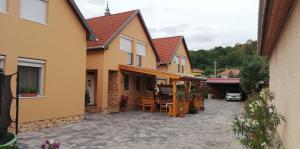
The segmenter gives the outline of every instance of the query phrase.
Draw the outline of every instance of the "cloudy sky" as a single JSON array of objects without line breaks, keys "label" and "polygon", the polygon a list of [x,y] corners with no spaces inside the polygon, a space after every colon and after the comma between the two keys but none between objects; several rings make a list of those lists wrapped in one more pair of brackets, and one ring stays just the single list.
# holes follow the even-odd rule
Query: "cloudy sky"
[{"label": "cloudy sky", "polygon": [[[249,39],[256,39],[257,32],[258,8],[258,0],[109,0],[109,6],[112,14],[135,9],[140,9],[150,33],[153,38],[178,35],[184,35],[187,41],[188,46],[190,50],[209,49],[218,46],[228,46],[233,45],[236,43],[242,43]],[[75,0],[77,4],[86,18],[89,18],[103,15],[106,7],[106,0]]]}]

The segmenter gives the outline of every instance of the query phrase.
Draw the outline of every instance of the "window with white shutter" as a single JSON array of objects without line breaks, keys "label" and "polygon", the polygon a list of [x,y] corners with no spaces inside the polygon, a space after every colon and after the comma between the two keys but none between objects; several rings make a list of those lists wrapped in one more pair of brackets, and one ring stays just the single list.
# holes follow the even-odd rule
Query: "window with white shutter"
[{"label": "window with white shutter", "polygon": [[47,13],[46,15],[47,9],[47,0],[19,0],[21,1],[20,16],[21,18],[32,21],[44,24],[46,24],[46,19]]},{"label": "window with white shutter", "polygon": [[132,53],[132,40],[122,37],[120,39],[120,49],[128,53]]},{"label": "window with white shutter", "polygon": [[6,13],[7,11],[7,0],[0,0],[0,12]]},{"label": "window with white shutter", "polygon": [[137,52],[136,50],[136,55],[145,56],[146,56],[146,45],[145,44],[137,43],[137,48],[136,46]]},{"label": "window with white shutter", "polygon": [[186,63],[186,59],[185,58],[181,58],[181,65],[183,65],[183,67]]}]

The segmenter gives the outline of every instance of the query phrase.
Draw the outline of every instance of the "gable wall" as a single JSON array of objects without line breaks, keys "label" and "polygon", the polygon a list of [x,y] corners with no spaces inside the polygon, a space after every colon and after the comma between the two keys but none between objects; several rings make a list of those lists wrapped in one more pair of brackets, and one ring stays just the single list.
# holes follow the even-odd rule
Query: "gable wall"
[{"label": "gable wall", "polygon": [[176,64],[174,59],[175,55],[182,57],[184,57],[186,59],[186,63],[184,69],[184,73],[187,74],[192,74],[191,70],[191,66],[188,59],[185,48],[182,41],[181,41],[175,53],[175,54],[172,59],[171,64],[168,65],[168,71],[172,73],[178,73],[178,68],[177,64]]},{"label": "gable wall", "polygon": [[[20,122],[25,122],[49,119],[61,117],[66,117],[76,115],[82,115],[84,112],[84,104],[85,78],[86,48],[86,33],[79,21],[76,17],[67,1],[57,0],[52,0],[48,1],[47,20],[47,24],[41,24],[33,22],[20,18],[20,0],[8,0],[8,14],[0,13],[0,54],[6,56],[5,61],[5,69],[6,74],[11,74],[17,72],[17,61],[18,57],[24,57],[34,59],[41,59],[46,61],[44,76],[44,97],[20,99]],[[15,82],[13,82],[13,89],[15,89]]]}]

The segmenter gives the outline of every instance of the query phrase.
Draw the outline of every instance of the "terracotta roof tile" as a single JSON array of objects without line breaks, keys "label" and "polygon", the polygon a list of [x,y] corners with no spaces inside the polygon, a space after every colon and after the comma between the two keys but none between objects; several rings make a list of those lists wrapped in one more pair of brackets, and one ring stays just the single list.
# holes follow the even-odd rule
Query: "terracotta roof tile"
[{"label": "terracotta roof tile", "polygon": [[88,48],[98,47],[105,46],[106,42],[108,42],[118,31],[130,18],[132,16],[137,13],[138,13],[138,10],[132,10],[134,11],[122,12],[124,13],[113,14],[108,16],[94,17],[96,18],[87,19],[88,24],[89,24],[98,38],[98,41],[92,41],[88,42]]},{"label": "terracotta roof tile", "polygon": [[169,63],[169,62],[173,55],[178,45],[182,39],[184,37],[180,36],[174,36],[176,37],[172,37],[160,38],[154,39],[152,40],[156,48],[158,55],[159,55],[161,64],[165,64]]}]

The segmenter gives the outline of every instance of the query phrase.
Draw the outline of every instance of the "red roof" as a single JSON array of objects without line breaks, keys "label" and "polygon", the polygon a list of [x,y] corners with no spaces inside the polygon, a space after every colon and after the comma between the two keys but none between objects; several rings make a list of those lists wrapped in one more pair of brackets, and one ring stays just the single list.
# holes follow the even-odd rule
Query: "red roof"
[{"label": "red roof", "polygon": [[210,84],[238,84],[240,83],[240,79],[238,78],[207,78],[207,83]]},{"label": "red roof", "polygon": [[236,69],[228,69],[224,71],[218,74],[221,75],[229,75],[231,71],[233,73],[231,74],[238,76],[240,72],[240,70]]},{"label": "red roof", "polygon": [[138,10],[132,10],[134,11],[122,12],[124,13],[113,14],[108,16],[104,16],[88,19],[87,20],[88,23],[91,27],[98,38],[98,41],[92,41],[88,42],[88,48],[102,47],[106,46],[104,45],[111,40],[115,34],[117,34],[120,29],[128,20],[136,14]]},{"label": "red roof", "polygon": [[106,16],[97,17],[89,19],[86,20],[93,30],[95,34],[99,37],[98,41],[92,41],[88,42],[88,49],[103,49],[107,48],[110,42],[122,31],[135,16],[138,16],[139,18],[151,45],[156,56],[156,60],[159,61],[159,57],[155,48],[154,44],[152,43],[152,39],[144,21],[144,20],[139,10],[131,10],[133,11],[129,11],[110,15]]},{"label": "red roof", "polygon": [[174,53],[183,37],[181,36],[174,36],[176,37],[171,37],[161,38],[153,39],[153,42],[155,46],[161,61],[160,60],[161,64],[167,64],[169,63],[171,59],[174,54]]},{"label": "red roof", "polygon": [[163,64],[167,64],[169,63],[171,59],[174,54],[174,53],[183,37],[181,36],[176,36],[174,37],[159,38],[155,39],[152,40],[156,49],[160,59],[160,63]]}]

